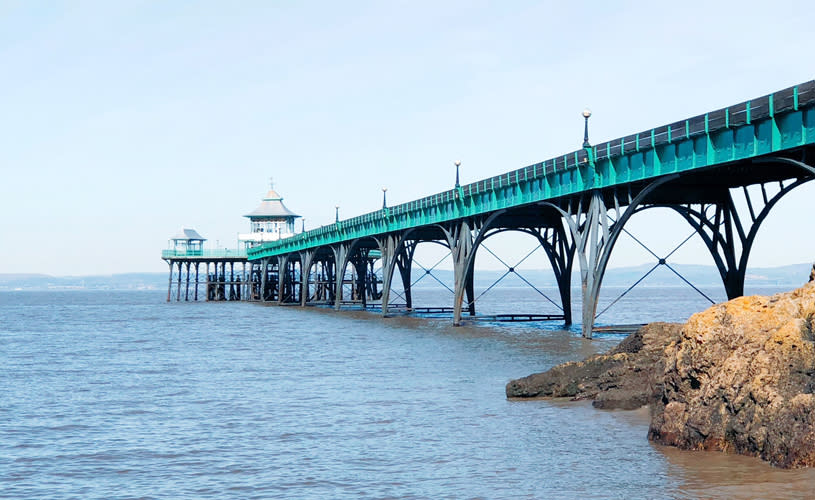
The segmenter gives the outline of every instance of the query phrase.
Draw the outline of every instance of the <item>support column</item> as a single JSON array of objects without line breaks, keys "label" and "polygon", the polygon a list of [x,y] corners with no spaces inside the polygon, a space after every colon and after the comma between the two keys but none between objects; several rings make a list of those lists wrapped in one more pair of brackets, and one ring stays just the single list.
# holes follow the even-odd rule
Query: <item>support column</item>
[{"label": "support column", "polygon": [[382,316],[387,317],[388,313],[389,299],[395,262],[394,261],[398,237],[395,235],[387,235],[381,243],[382,273],[383,274],[381,302]]},{"label": "support column", "polygon": [[306,250],[300,252],[301,270],[301,277],[300,304],[302,307],[306,306],[309,298],[309,279],[311,272],[310,272],[315,253],[314,250]]},{"label": "support column", "polygon": [[212,298],[212,290],[210,282],[209,265],[209,261],[207,261],[207,276],[206,291],[204,294],[206,297],[206,301],[209,302]]},{"label": "support column", "polygon": [[249,275],[247,272],[247,262],[244,261],[242,265],[242,272],[243,282],[242,284],[243,288],[242,292],[243,300],[247,301],[251,299],[251,281]]},{"label": "support column", "polygon": [[280,304],[284,303],[286,298],[286,286],[290,280],[289,267],[289,255],[287,254],[278,257],[278,286],[277,303]]},{"label": "support column", "polygon": [[260,261],[260,281],[259,300],[264,303],[267,299],[267,284],[268,266],[269,258],[262,258]]},{"label": "support column", "polygon": [[176,301],[179,302],[180,300],[180,292],[182,280],[182,262],[178,260],[177,265],[177,269],[178,275],[177,282],[177,286]]},{"label": "support column", "polygon": [[463,221],[453,227],[448,232],[448,239],[454,264],[454,291],[453,324],[460,327],[466,284],[467,286],[466,274],[469,261],[469,257],[473,249],[473,237],[469,221]]},{"label": "support column", "polygon": [[341,309],[341,303],[343,299],[343,285],[345,272],[348,262],[348,244],[344,243],[340,243],[331,247],[334,254],[336,266],[335,279],[334,309],[338,311]]},{"label": "support column", "polygon": [[467,309],[470,316],[475,316],[476,313],[475,308],[474,279],[474,272],[468,272],[465,278],[465,290],[468,303]]},{"label": "support column", "polygon": [[267,277],[268,301],[278,302],[279,298],[280,282],[283,278],[285,274],[285,270],[281,268],[282,260],[280,256],[273,258],[274,262],[270,257],[267,269],[268,276]]},{"label": "support column", "polygon": [[555,227],[545,228],[540,240],[552,267],[558,286],[564,318],[564,322],[567,326],[572,324],[571,289],[571,279],[575,250],[575,242],[570,242],[562,225]]},{"label": "support column", "polygon": [[406,311],[413,311],[412,302],[412,287],[411,278],[413,257],[417,243],[413,241],[410,246],[397,254],[396,259],[396,263],[399,274],[402,281],[404,294],[406,303]]},{"label": "support column", "polygon": [[168,283],[167,302],[171,302],[171,294],[173,279],[173,269],[174,263],[171,259],[169,262],[168,260],[169,268],[169,278]]},{"label": "support column", "polygon": [[326,278],[324,294],[325,292],[325,301],[332,304],[335,300],[336,286],[336,262],[327,257],[325,264],[325,268]]},{"label": "support column", "polygon": [[581,272],[582,310],[582,332],[584,337],[593,338],[593,328],[600,288],[609,254],[611,245],[607,209],[599,191],[593,191],[585,222],[581,232],[577,249]]},{"label": "support column", "polygon": [[189,296],[190,274],[190,268],[191,262],[187,261],[185,264],[186,275],[185,286],[185,301],[189,301]]},{"label": "support column", "polygon": [[200,262],[196,261],[195,266],[195,278],[194,297],[194,301],[198,301],[199,283],[199,270]]},{"label": "support column", "polygon": [[[230,262],[229,284],[228,299],[229,301],[233,301],[236,299],[235,294],[235,290],[236,284],[234,272],[234,262]],[[226,263],[223,265],[226,266]]]},{"label": "support column", "polygon": [[359,301],[360,299],[364,310],[367,306],[367,292],[366,288],[367,274],[367,250],[361,249],[357,249],[350,260],[356,275],[356,279],[354,285],[354,293]]},{"label": "support column", "polygon": [[221,260],[220,264],[221,268],[221,272],[218,278],[218,300],[223,301],[227,300],[226,285],[226,262]]},{"label": "support column", "polygon": [[[672,174],[663,177],[646,186],[632,200],[628,191],[621,196],[615,191],[606,194],[614,203],[615,216],[613,224],[609,224],[608,209],[602,192],[596,189],[590,192],[587,199],[581,199],[564,210],[548,202],[540,204],[550,206],[561,212],[571,234],[580,266],[582,298],[582,333],[585,338],[592,338],[593,328],[601,284],[613,248],[625,224],[631,216],[653,191],[658,187],[677,178],[679,174]],[[623,210],[620,205],[627,205]]]}]

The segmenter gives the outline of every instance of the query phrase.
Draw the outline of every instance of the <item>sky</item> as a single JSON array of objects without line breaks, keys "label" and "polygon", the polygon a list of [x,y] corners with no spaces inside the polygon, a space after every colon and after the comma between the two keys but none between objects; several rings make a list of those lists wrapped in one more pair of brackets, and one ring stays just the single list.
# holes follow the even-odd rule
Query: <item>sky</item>
[{"label": "sky", "polygon": [[[392,205],[451,188],[459,159],[463,184],[573,151],[583,142],[583,107],[591,107],[590,139],[598,143],[730,105],[815,78],[812,0],[773,3],[689,1],[682,2],[320,1],[0,1],[0,272],[72,275],[167,271],[159,253],[181,226],[195,227],[213,247],[235,247],[237,234],[248,230],[246,215],[258,205],[272,178],[289,208],[305,218],[306,229],[333,222],[336,205],[345,219],[381,208],[383,186]],[[815,260],[815,222],[809,216],[815,186],[806,185],[784,199],[761,229],[750,265],[769,266]],[[629,230],[664,255],[691,230],[679,217],[664,214],[633,217]],[[652,258],[631,240],[619,242],[610,266],[641,264]],[[682,263],[712,263],[701,243],[691,242],[671,258]]]}]

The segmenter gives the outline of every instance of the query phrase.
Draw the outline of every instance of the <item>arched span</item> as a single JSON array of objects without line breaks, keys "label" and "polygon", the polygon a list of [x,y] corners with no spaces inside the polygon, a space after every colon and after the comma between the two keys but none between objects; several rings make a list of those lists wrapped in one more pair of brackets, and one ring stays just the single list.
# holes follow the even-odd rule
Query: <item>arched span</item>
[{"label": "arched span", "polygon": [[277,294],[279,290],[278,282],[279,276],[279,266],[281,259],[279,256],[264,257],[260,261],[259,272],[259,287],[258,294],[259,300],[264,302],[269,301],[277,301]]},{"label": "arched span", "polygon": [[324,245],[302,252],[304,261],[301,286],[302,290],[301,299],[303,305],[313,302],[333,303],[336,289],[336,255],[330,245]]},{"label": "arched span", "polygon": [[376,297],[379,293],[369,286],[367,269],[370,250],[378,250],[384,252],[382,237],[367,236],[348,242],[340,243],[332,247],[337,265],[336,270],[335,308],[340,309],[344,293],[343,287],[346,272],[349,262],[355,267],[352,276],[352,289],[351,298],[360,300],[363,307],[367,307],[367,289],[371,288],[370,293]]},{"label": "arched span", "polygon": [[[501,224],[501,217],[511,214],[511,211],[505,209],[496,212],[486,219],[478,230],[464,269],[464,283],[471,283],[474,277],[476,256],[481,245],[490,237],[506,232],[518,232],[530,235],[535,238],[544,250],[551,265],[558,285],[561,302],[560,306],[564,315],[564,320],[567,325],[572,323],[571,310],[571,274],[574,252],[574,246],[567,238],[560,220],[560,216],[556,211],[554,217],[543,213],[536,217],[537,221],[521,226],[510,226]],[[468,302],[472,313],[474,313],[472,292]],[[556,224],[552,223],[554,219],[558,220]]]},{"label": "arched span", "polygon": [[413,264],[413,260],[417,246],[421,243],[435,243],[449,249],[449,245],[447,237],[447,231],[439,225],[430,225],[425,227],[413,228],[400,232],[387,234],[382,239],[382,272],[383,276],[382,291],[382,314],[387,316],[394,276],[397,271],[402,283],[405,303],[405,307],[410,311],[413,307],[411,284],[411,272]]},{"label": "arched span", "polygon": [[568,228],[580,267],[582,291],[582,332],[584,337],[591,338],[601,284],[611,253],[625,225],[636,210],[656,189],[678,178],[680,174],[669,174],[645,185],[631,200],[621,199],[622,195],[615,190],[608,193],[613,201],[616,214],[615,221],[609,226],[608,208],[601,190],[595,190],[591,193],[588,206],[584,209],[582,199],[576,208],[570,206],[568,211],[550,202],[540,202],[539,205],[551,207],[560,213]]},{"label": "arched span", "polygon": [[295,252],[280,256],[278,262],[278,303],[287,303],[300,301],[301,285],[302,263],[303,259],[299,252]]},{"label": "arched span", "polygon": [[[738,189],[725,186],[712,198],[682,205],[669,203],[645,205],[637,208],[637,212],[653,208],[671,208],[683,217],[700,236],[712,257],[721,277],[728,299],[732,299],[743,295],[746,272],[750,254],[760,227],[772,210],[782,198],[795,189],[815,178],[815,167],[793,159],[777,157],[771,157],[756,163],[776,163],[794,166],[801,169],[803,176],[794,178],[788,185],[779,180],[780,189],[773,196],[768,196],[765,186],[770,182],[759,183],[762,196],[754,201],[746,185],[742,187],[750,218],[746,225],[734,202],[731,189]],[[757,212],[756,207],[760,204],[764,205]]]}]

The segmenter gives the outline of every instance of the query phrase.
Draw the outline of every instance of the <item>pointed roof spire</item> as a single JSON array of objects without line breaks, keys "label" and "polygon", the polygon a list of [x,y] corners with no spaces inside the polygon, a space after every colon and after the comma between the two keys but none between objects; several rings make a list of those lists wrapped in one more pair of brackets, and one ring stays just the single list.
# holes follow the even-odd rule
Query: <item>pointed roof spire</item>
[{"label": "pointed roof spire", "polygon": [[282,202],[283,198],[274,190],[274,180],[270,176],[270,188],[263,199],[261,204],[253,211],[245,216],[251,219],[257,218],[278,217],[287,217],[296,218],[300,216],[290,211]]}]

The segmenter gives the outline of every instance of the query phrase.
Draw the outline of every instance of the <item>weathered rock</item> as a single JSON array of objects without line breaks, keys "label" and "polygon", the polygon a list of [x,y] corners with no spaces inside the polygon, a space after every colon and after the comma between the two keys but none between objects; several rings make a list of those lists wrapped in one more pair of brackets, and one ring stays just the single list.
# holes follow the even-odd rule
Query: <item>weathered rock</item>
[{"label": "weathered rock", "polygon": [[575,400],[592,398],[594,407],[631,409],[650,403],[652,416],[648,438],[660,443],[688,449],[718,450],[759,457],[781,467],[815,466],[815,281],[797,290],[769,297],[755,296],[735,299],[692,316],[685,325],[659,323],[647,325],[627,338],[607,354],[593,356],[582,362],[565,363],[546,372],[511,381],[506,388],[507,397],[568,397]]},{"label": "weathered rock", "polygon": [[557,366],[546,372],[533,375],[507,383],[506,396],[514,398],[545,397],[567,397],[575,400],[592,399],[595,407],[610,409],[614,408],[627,409],[638,408],[648,403],[653,396],[659,381],[654,377],[663,373],[656,370],[663,356],[664,348],[678,338],[681,325],[666,323],[653,323],[642,328],[624,340],[607,354],[595,355],[582,362],[572,362]]},{"label": "weathered rock", "polygon": [[782,467],[815,466],[815,335],[813,331],[815,320],[815,283],[810,283],[797,290],[768,297],[756,296],[738,298],[693,315],[682,329],[679,339],[666,348],[662,371],[662,386],[653,402],[649,438],[657,442],[687,449],[718,450],[756,456]]}]

